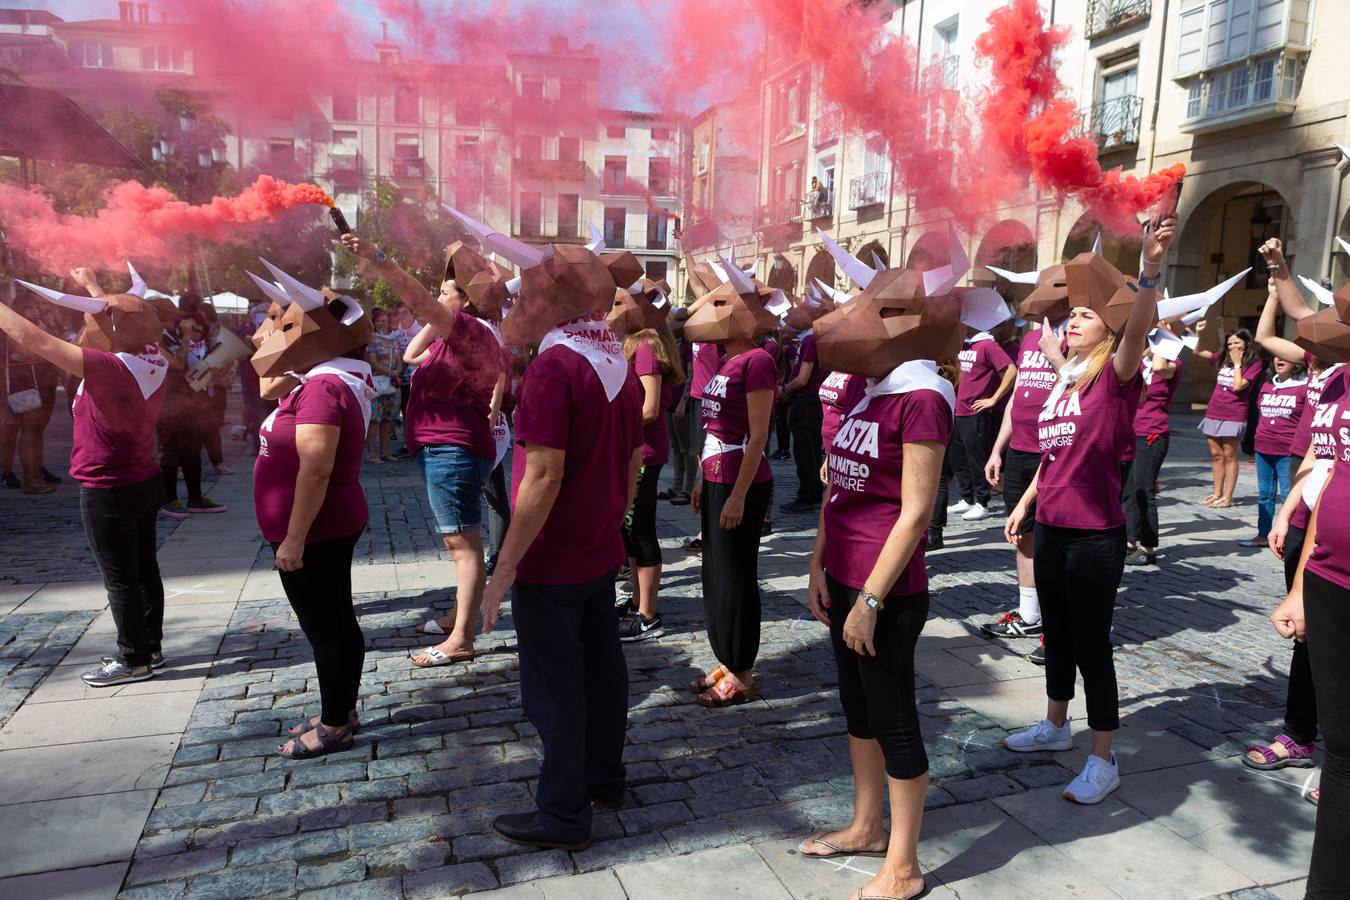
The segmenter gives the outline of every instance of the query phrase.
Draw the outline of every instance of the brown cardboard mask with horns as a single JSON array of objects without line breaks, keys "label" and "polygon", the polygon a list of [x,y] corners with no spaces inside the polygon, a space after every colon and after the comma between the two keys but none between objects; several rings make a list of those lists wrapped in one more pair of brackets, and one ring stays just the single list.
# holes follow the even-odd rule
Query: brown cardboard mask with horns
[{"label": "brown cardboard mask with horns", "polygon": [[326,360],[343,356],[368,344],[373,334],[371,319],[356,300],[349,297],[328,294],[305,285],[263,260],[291,301],[271,331],[260,343],[252,358],[253,367],[261,377],[277,377],[289,372],[303,373]]},{"label": "brown cardboard mask with horns", "polygon": [[1056,323],[1066,318],[1070,312],[1067,279],[1064,264],[1050,266],[1041,271],[1037,277],[1034,288],[1020,304],[1020,311],[1025,318]]},{"label": "brown cardboard mask with horns", "polygon": [[457,241],[445,247],[445,280],[453,280],[457,288],[478,316],[494,320],[500,317],[502,308],[509,295],[507,283],[512,277],[511,273],[461,241]]},{"label": "brown cardboard mask with horns", "polygon": [[[81,347],[109,352],[126,352],[139,353],[148,345],[157,344],[165,327],[159,313],[138,295],[130,293],[106,294],[98,298],[68,294],[23,281],[18,282],[56,305],[84,313],[84,325],[75,342]],[[134,279],[132,290],[137,290]]]},{"label": "brown cardboard mask with horns", "polygon": [[1297,345],[1321,359],[1334,363],[1350,362],[1350,284],[1346,284],[1332,296],[1333,305],[1297,321],[1297,332],[1294,341]]},{"label": "brown cardboard mask with horns", "polygon": [[1091,309],[1104,323],[1113,334],[1118,334],[1123,328],[1130,315],[1138,288],[1100,254],[1086,251],[1064,264],[1069,309],[1084,307]]},{"label": "brown cardboard mask with horns", "polygon": [[876,273],[862,294],[815,321],[814,326],[820,363],[824,369],[882,379],[900,364],[915,360],[942,360],[954,358],[961,348],[965,333],[961,318],[961,301],[958,295],[950,292],[930,299],[925,296],[923,273],[909,269],[888,269]]},{"label": "brown cardboard mask with horns", "polygon": [[809,300],[805,299],[795,302],[792,308],[784,318],[784,323],[790,328],[798,332],[810,329],[815,322],[835,309],[833,302],[823,297],[817,300]]},{"label": "brown cardboard mask with horns", "polygon": [[643,278],[630,289],[616,289],[613,304],[605,319],[617,338],[622,338],[642,330],[657,327],[669,314],[671,307],[665,295],[653,281]]},{"label": "brown cardboard mask with horns", "polygon": [[[548,332],[558,325],[591,314],[609,312],[613,305],[617,282],[614,274],[603,259],[582,245],[556,245],[551,254],[523,271],[519,301],[502,323],[502,336],[506,342],[515,346],[538,344]],[[615,254],[614,264],[619,270],[621,279],[628,276],[630,253]]]},{"label": "brown cardboard mask with horns", "polygon": [[690,307],[683,331],[687,341],[702,343],[721,343],[753,339],[776,331],[780,325],[778,314],[787,311],[788,302],[782,292],[768,287],[751,278],[724,258],[719,265],[728,279],[695,301]]}]

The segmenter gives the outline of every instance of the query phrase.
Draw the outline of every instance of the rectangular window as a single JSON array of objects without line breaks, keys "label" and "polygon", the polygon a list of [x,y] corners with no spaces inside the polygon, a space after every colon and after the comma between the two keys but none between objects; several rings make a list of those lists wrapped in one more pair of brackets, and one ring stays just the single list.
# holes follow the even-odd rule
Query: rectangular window
[{"label": "rectangular window", "polygon": [[544,79],[539,77],[521,77],[520,96],[525,99],[542,100],[544,96]]},{"label": "rectangular window", "polygon": [[649,260],[644,263],[647,278],[652,281],[662,281],[666,279],[668,274],[668,263],[664,260]]},{"label": "rectangular window", "polygon": [[462,136],[457,139],[456,144],[456,158],[463,161],[481,161],[481,146],[478,138],[470,136]]},{"label": "rectangular window", "polygon": [[295,163],[295,152],[294,141],[290,139],[271,139],[269,143],[269,162],[275,166],[287,166]]},{"label": "rectangular window", "polygon": [[668,249],[669,215],[663,210],[652,208],[647,212],[647,249],[656,250]]},{"label": "rectangular window", "polygon": [[520,223],[519,234],[527,236],[537,236],[541,234],[542,228],[542,204],[540,192],[520,192]]},{"label": "rectangular window", "polygon": [[538,135],[527,135],[518,135],[517,141],[518,151],[517,158],[524,160],[537,160],[542,158],[542,137]]},{"label": "rectangular window", "polygon": [[667,127],[653,126],[651,130],[651,137],[653,141],[670,141],[672,132],[670,128]]},{"label": "rectangular window", "polygon": [[1191,9],[1183,9],[1179,17],[1179,32],[1177,69],[1180,74],[1200,70],[1204,45],[1204,32],[1207,9],[1203,4]]},{"label": "rectangular window", "polygon": [[346,87],[334,88],[332,99],[332,119],[344,121],[354,121],[358,118],[357,103],[357,95],[354,88]]},{"label": "rectangular window", "polygon": [[417,123],[419,119],[419,96],[416,86],[407,84],[400,84],[395,87],[394,106],[394,117],[396,122],[403,123]]},{"label": "rectangular window", "polygon": [[667,196],[671,194],[671,161],[665,158],[653,157],[648,160],[648,188],[651,194],[661,196]]},{"label": "rectangular window", "polygon": [[1222,73],[1215,76],[1210,80],[1208,100],[1206,114],[1211,115],[1223,112],[1226,108],[1228,80],[1228,73]]},{"label": "rectangular window", "polygon": [[562,237],[576,237],[580,234],[579,211],[580,196],[576,194],[559,194],[557,199],[558,205],[558,225],[557,236]]},{"label": "rectangular window", "polygon": [[185,71],[185,55],[183,49],[161,45],[141,48],[141,69],[151,71],[169,71],[180,72]]},{"label": "rectangular window", "polygon": [[710,144],[709,140],[705,137],[700,143],[698,154],[698,172],[706,172],[708,167]]},{"label": "rectangular window", "polygon": [[1248,106],[1248,90],[1250,82],[1250,72],[1245,66],[1231,72],[1229,76],[1229,94],[1227,106],[1230,110],[1242,108]]},{"label": "rectangular window", "polygon": [[396,159],[421,159],[420,136],[413,134],[395,134],[395,140],[394,155]]},{"label": "rectangular window", "polygon": [[560,136],[559,141],[558,159],[562,161],[577,161],[581,159],[581,142],[579,137]]},{"label": "rectangular window", "polygon": [[73,65],[78,67],[101,68],[108,68],[113,66],[112,49],[111,44],[98,42],[73,41],[68,46],[68,56]]},{"label": "rectangular window", "polygon": [[619,248],[625,246],[626,218],[627,212],[625,208],[607,208],[604,211],[603,231],[605,243],[609,248]]},{"label": "rectangular window", "polygon": [[606,125],[606,136],[611,139],[621,140],[626,139],[626,126],[622,124],[612,125]]},{"label": "rectangular window", "polygon": [[606,193],[624,193],[627,178],[627,158],[622,156],[606,156],[604,162],[602,190]]},{"label": "rectangular window", "polygon": [[1197,80],[1190,85],[1188,89],[1187,107],[1186,118],[1191,119],[1199,117],[1201,113],[1203,94],[1203,83]]}]

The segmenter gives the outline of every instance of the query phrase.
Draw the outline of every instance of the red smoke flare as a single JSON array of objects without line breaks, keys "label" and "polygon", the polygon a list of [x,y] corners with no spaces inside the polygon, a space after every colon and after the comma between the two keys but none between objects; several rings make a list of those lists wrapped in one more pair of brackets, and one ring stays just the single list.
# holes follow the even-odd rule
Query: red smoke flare
[{"label": "red smoke flare", "polygon": [[271,221],[286,211],[307,204],[333,205],[329,196],[314,184],[291,184],[264,174],[235,197],[216,197],[202,206],[189,204],[162,187],[149,187],[133,181],[121,182],[108,190],[105,207],[88,217],[56,213],[46,195],[0,184],[0,223],[4,226],[7,242],[50,272],[62,274],[76,266],[119,269],[127,259],[144,264],[170,263],[185,252],[187,238],[220,243],[248,236],[250,225]]}]

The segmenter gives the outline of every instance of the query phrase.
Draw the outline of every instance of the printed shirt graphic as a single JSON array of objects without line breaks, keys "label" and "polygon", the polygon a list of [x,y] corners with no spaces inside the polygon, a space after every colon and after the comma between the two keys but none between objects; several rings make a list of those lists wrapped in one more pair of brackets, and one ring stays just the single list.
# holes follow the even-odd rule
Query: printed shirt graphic
[{"label": "printed shirt graphic", "polygon": [[[761,348],[754,348],[724,362],[704,388],[701,410],[703,424],[707,433],[726,444],[734,447],[746,443],[749,433],[749,414],[746,396],[752,390],[767,389],[777,393],[777,367],[772,357]],[[716,483],[733,484],[736,480],[744,454],[740,448],[708,456],[703,462],[704,480]],[[753,483],[760,483],[772,479],[772,473],[767,460],[762,457]]]},{"label": "printed shirt graphic", "polygon": [[1142,373],[1121,385],[1110,360],[1089,387],[1066,391],[1057,398],[1049,398],[1038,419],[1038,437],[1042,460],[1039,477],[1036,513],[1037,523],[1066,528],[1105,530],[1124,525],[1125,519],[1120,500],[1120,466],[1125,442],[1132,443],[1132,421],[1139,401]]},{"label": "printed shirt graphic", "polygon": [[1247,403],[1251,388],[1251,382],[1259,376],[1262,368],[1261,360],[1256,359],[1244,366],[1241,371],[1242,377],[1247,386],[1240,391],[1234,391],[1233,386],[1236,382],[1236,370],[1225,355],[1221,356],[1216,354],[1210,361],[1218,370],[1215,386],[1206,411],[1206,417],[1220,421],[1247,422]]},{"label": "printed shirt graphic", "polygon": [[1324,386],[1321,403],[1316,410],[1313,425],[1313,446],[1319,459],[1330,459],[1332,475],[1321,492],[1318,530],[1314,549],[1307,563],[1307,570],[1334,583],[1343,589],[1350,590],[1350,531],[1338,523],[1338,516],[1350,507],[1350,386],[1342,369],[1342,375]]},{"label": "printed shirt graphic", "polygon": [[160,470],[155,450],[155,427],[166,395],[164,374],[167,370],[167,362],[157,349],[148,345],[140,355],[116,354],[90,349],[83,349],[85,378],[73,399],[73,436],[70,467],[70,475],[83,486],[91,488],[109,488],[137,484],[157,476]]},{"label": "printed shirt graphic", "polygon": [[866,387],[866,380],[864,376],[832,371],[824,380],[816,393],[822,405],[822,446],[828,450],[845,415],[854,408],[862,398]]},{"label": "printed shirt graphic", "polygon": [[1279,382],[1272,378],[1263,384],[1258,395],[1257,403],[1260,416],[1255,435],[1254,448],[1257,453],[1281,456],[1288,455],[1300,422],[1305,413],[1308,385],[1305,379],[1289,380]]},{"label": "printed shirt graphic", "polygon": [[1290,455],[1301,458],[1306,455],[1312,441],[1312,412],[1319,405],[1323,390],[1343,368],[1343,364],[1335,364],[1325,369],[1319,374],[1309,377],[1306,390],[1305,413],[1300,419],[1290,446]]},{"label": "printed shirt graphic", "polygon": [[[926,388],[907,392],[874,396],[864,409],[845,416],[828,450],[829,500],[825,508],[824,526],[826,531],[825,566],[830,575],[851,588],[860,589],[874,567],[889,534],[900,514],[904,443],[935,441],[947,445],[954,426],[951,406],[940,393]],[[915,552],[888,596],[910,595],[927,589],[928,581],[923,553],[927,538],[922,536]]]},{"label": "printed shirt graphic", "polygon": [[956,413],[958,417],[974,415],[978,412],[970,404],[974,401],[991,397],[997,390],[1002,374],[1012,362],[993,338],[985,338],[972,342],[967,342],[958,354],[961,375],[957,387],[957,398]]},{"label": "printed shirt graphic", "polygon": [[[1156,374],[1150,378],[1145,374],[1144,394],[1140,400],[1133,422],[1134,436],[1146,438],[1155,435],[1167,435],[1170,431],[1170,407],[1182,380],[1183,366],[1182,361],[1175,361],[1175,370],[1171,378],[1164,378]],[[1151,362],[1146,360],[1142,366],[1147,367]]]},{"label": "printed shirt graphic", "polygon": [[1055,370],[1039,347],[1041,329],[1033,329],[1023,336],[1017,361],[1018,375],[1012,395],[1011,428],[1010,448],[1027,453],[1039,453],[1037,431],[1039,414],[1055,385],[1057,377]]},{"label": "printed shirt graphic", "polygon": [[306,543],[347,537],[360,531],[368,521],[367,501],[359,479],[366,430],[360,403],[349,386],[336,374],[324,374],[313,377],[282,399],[260,428],[260,448],[254,471],[254,495],[257,520],[264,540],[281,542],[287,535],[299,468],[299,458],[296,443],[296,426],[302,424],[336,425],[340,430],[337,450],[324,501],[306,537]]}]

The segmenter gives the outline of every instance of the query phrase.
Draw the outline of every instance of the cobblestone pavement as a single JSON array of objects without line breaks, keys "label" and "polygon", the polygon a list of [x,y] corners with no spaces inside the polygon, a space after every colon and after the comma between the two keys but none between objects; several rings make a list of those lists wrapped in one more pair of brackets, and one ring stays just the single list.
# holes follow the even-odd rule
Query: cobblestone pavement
[{"label": "cobblestone pavement", "polygon": [[[193,664],[187,701],[160,769],[162,787],[145,797],[141,838],[105,882],[122,898],[306,896],[421,898],[502,889],[493,898],[713,897],[735,890],[747,897],[843,897],[868,878],[876,860],[808,861],[790,850],[803,835],[846,823],[852,808],[852,783],[828,640],[804,606],[805,571],[815,521],[779,515],[761,556],[765,628],[757,674],[762,700],[713,713],[693,705],[684,685],[713,662],[703,632],[697,559],[678,548],[680,537],[696,529],[691,512],[663,506],[661,526],[667,562],[662,608],[668,636],[625,648],[630,664],[629,787],[623,808],[595,815],[595,844],[583,853],[535,852],[501,842],[489,832],[492,816],[529,807],[539,745],[520,708],[511,618],[479,643],[479,658],[467,666],[418,671],[407,663],[408,651],[424,645],[412,625],[454,605],[453,570],[425,530],[425,499],[414,463],[400,461],[365,473],[373,518],[354,580],[368,652],[356,749],[320,760],[293,763],[274,755],[285,727],[318,710],[311,653],[279,589],[267,554],[238,527],[236,558],[249,574],[222,598],[192,598],[190,630],[213,636],[176,653]],[[1250,497],[1229,512],[1202,509],[1203,446],[1180,419],[1162,495],[1165,549],[1160,567],[1127,571],[1114,629],[1122,702],[1121,791],[1096,808],[1070,807],[1057,794],[1083,761],[1084,749],[1027,758],[1001,749],[1002,737],[1044,714],[1042,672],[1021,657],[1034,643],[985,641],[975,626],[1016,603],[1012,550],[998,541],[1001,519],[952,524],[945,549],[931,555],[932,613],[918,650],[919,698],[932,780],[920,856],[938,896],[1209,897],[1300,896],[1314,817],[1291,770],[1258,777],[1233,759],[1251,739],[1272,737],[1281,716],[1289,649],[1264,619],[1283,584],[1270,556],[1238,545],[1256,515]],[[22,605],[0,625],[35,656],[47,652],[36,633],[82,631],[87,618],[23,620]],[[185,593],[212,591],[222,577],[211,558],[184,575]],[[32,746],[22,714],[0,736],[0,767],[9,748]],[[789,499],[794,476],[778,466],[778,501]],[[1244,469],[1242,491],[1252,495],[1254,478]]]}]

